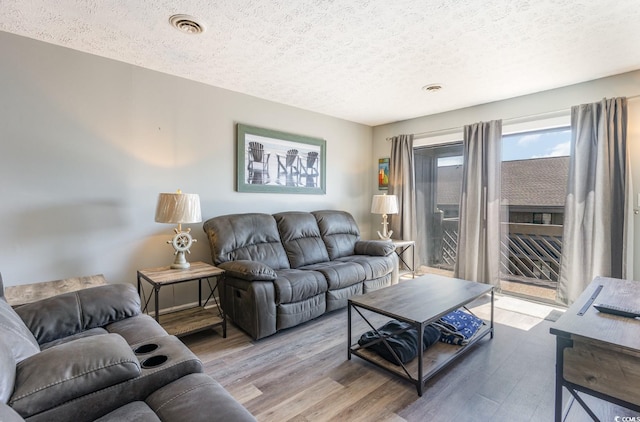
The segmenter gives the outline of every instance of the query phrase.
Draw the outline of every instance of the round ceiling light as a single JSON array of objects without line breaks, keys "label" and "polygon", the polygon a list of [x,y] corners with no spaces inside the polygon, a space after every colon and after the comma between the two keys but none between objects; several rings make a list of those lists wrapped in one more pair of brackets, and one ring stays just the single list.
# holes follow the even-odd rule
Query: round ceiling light
[{"label": "round ceiling light", "polygon": [[205,26],[201,23],[197,21],[197,19],[191,16],[183,14],[178,14],[170,17],[169,21],[171,25],[182,32],[190,34],[198,34],[204,32]]},{"label": "round ceiling light", "polygon": [[443,87],[441,84],[437,83],[433,83],[433,84],[426,85],[422,87],[422,91],[423,90],[427,92],[436,92],[444,88]]}]

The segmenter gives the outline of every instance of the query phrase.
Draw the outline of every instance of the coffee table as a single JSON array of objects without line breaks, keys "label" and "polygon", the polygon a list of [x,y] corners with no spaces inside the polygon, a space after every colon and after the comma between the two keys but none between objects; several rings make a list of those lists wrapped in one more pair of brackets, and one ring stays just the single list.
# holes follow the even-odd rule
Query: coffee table
[{"label": "coffee table", "polygon": [[[348,359],[355,355],[416,384],[419,397],[423,394],[424,383],[453,361],[462,355],[488,334],[493,339],[494,329],[493,319],[494,311],[494,295],[493,286],[459,279],[430,274],[365,294],[351,297],[348,301]],[[405,364],[394,365],[367,348],[380,340],[375,340],[362,346],[352,342],[352,311],[356,312],[373,330],[377,329],[370,321],[371,315],[363,310],[408,323],[417,330],[419,350],[417,359]],[[439,342],[433,345],[426,350],[422,350],[424,327],[445,315],[465,305],[486,294],[491,295],[491,317],[489,322],[484,324],[465,346],[452,345]],[[381,341],[386,342],[384,336]]]}]

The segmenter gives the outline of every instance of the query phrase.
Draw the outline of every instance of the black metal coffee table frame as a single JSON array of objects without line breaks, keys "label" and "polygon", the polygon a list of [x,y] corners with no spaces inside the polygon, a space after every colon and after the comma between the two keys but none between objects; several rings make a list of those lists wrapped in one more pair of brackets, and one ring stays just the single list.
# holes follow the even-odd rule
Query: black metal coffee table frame
[{"label": "black metal coffee table frame", "polygon": [[[487,335],[493,338],[494,332],[494,292],[492,286],[463,280],[433,275],[426,275],[419,278],[362,295],[353,296],[348,302],[348,359],[355,355],[373,364],[412,382],[416,386],[419,397],[423,394],[424,383],[460,356],[465,353],[475,344]],[[425,351],[423,347],[423,333],[426,326],[452,311],[461,308],[473,301],[486,294],[491,295],[491,320],[483,325],[464,347],[441,343],[435,344]],[[405,365],[400,360],[387,341],[388,336],[401,333],[407,330],[402,330],[379,338],[361,346],[357,342],[352,344],[352,309],[376,332],[380,333],[363,313],[362,309],[407,323],[417,330],[419,351],[417,359]],[[386,361],[367,348],[382,341],[398,362],[397,366]],[[429,364],[425,369],[425,357],[430,355]]]}]

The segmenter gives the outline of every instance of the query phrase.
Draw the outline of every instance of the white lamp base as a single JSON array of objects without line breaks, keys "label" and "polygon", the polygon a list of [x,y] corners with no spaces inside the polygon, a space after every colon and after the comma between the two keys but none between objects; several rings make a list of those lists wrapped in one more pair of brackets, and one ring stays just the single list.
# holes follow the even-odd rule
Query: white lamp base
[{"label": "white lamp base", "polygon": [[185,255],[184,251],[177,251],[176,253],[176,257],[173,263],[170,267],[173,269],[186,269],[190,267],[190,263],[186,261]]},{"label": "white lamp base", "polygon": [[380,231],[377,232],[380,239],[384,240],[388,240],[392,237],[393,231],[388,229],[387,214],[383,214],[382,216],[383,220],[382,224],[383,226],[383,231],[381,234]]},{"label": "white lamp base", "polygon": [[166,242],[173,246],[175,251],[175,258],[174,263],[169,267],[173,269],[186,269],[190,267],[189,263],[186,259],[185,252],[190,253],[189,249],[193,243],[197,242],[197,240],[192,238],[190,234],[190,228],[185,231],[181,231],[181,226],[173,230],[176,234],[173,239]]}]

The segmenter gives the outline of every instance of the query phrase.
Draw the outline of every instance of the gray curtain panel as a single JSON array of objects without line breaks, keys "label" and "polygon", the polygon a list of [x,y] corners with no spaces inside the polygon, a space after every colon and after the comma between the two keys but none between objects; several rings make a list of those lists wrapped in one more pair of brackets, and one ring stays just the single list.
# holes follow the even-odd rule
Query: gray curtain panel
[{"label": "gray curtain panel", "polygon": [[460,200],[459,232],[457,250],[457,257],[454,269],[454,277],[499,286],[501,224],[500,223],[500,199],[502,124],[501,120],[497,120],[464,126],[463,155],[463,169],[462,192]]},{"label": "gray curtain panel", "polygon": [[571,114],[572,139],[568,186],[565,208],[563,245],[558,293],[558,301],[567,304],[572,304],[596,275],[618,278],[632,278],[632,214],[632,193],[629,156],[626,139],[627,125],[627,98],[615,98],[572,107]]},{"label": "gray curtain panel", "polygon": [[[417,236],[415,189],[415,176],[413,146],[413,134],[396,136],[392,138],[391,153],[389,167],[389,195],[397,195],[399,212],[397,215],[390,215],[390,229],[394,231],[393,238],[405,240],[416,240],[415,250],[416,261],[420,255],[418,252],[420,247]],[[420,263],[416,262],[417,267],[419,268]]]}]

